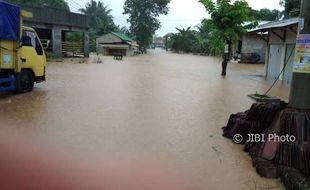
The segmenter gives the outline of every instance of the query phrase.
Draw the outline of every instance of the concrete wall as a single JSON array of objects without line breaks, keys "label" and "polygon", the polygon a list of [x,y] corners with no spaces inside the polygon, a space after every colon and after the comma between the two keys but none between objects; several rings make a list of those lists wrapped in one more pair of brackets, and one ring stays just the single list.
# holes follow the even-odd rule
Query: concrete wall
[{"label": "concrete wall", "polygon": [[251,53],[257,53],[261,55],[261,61],[259,62],[265,62],[265,55],[267,47],[267,42],[263,40],[263,39],[256,35],[252,35],[248,34],[246,35],[244,35],[242,39],[242,53],[246,53],[244,54]]},{"label": "concrete wall", "polygon": [[[269,42],[271,44],[289,44],[296,43],[296,40],[297,34],[292,31],[289,29],[287,29],[286,32],[286,37],[285,41],[284,41],[277,36],[273,33],[270,33],[270,37]],[[276,29],[274,30],[273,31],[281,35],[283,35],[283,30]],[[295,30],[297,30],[297,27],[295,27]]]},{"label": "concrete wall", "polygon": [[52,30],[54,27],[55,26],[59,27],[60,28],[65,31],[69,31],[82,32],[88,32],[88,28],[80,27],[76,27],[61,25],[55,24],[41,23],[33,21],[27,20],[29,21],[24,21],[24,26],[32,27],[33,28],[50,29]]},{"label": "concrete wall", "polygon": [[88,32],[84,32],[84,55],[85,57],[89,57],[90,50],[89,47],[89,33]]},{"label": "concrete wall", "polygon": [[[284,68],[284,72],[281,74],[280,79],[281,80],[287,85],[289,85],[291,80],[290,79],[293,65],[293,61],[292,56],[293,58],[295,54],[293,46],[294,47],[295,46],[297,34],[295,32],[288,28],[286,28],[286,34],[284,40],[278,37],[278,36],[271,32],[270,33],[269,43],[267,52],[268,52],[267,56],[266,72],[265,76],[267,80],[268,79],[273,80],[275,74],[279,75],[279,74]],[[273,46],[278,46],[280,47],[279,51],[282,51],[277,54],[273,53],[271,47],[275,47]],[[283,29],[274,29],[273,31],[282,36],[284,35]],[[297,26],[296,26],[292,29],[296,31],[297,31]],[[280,67],[274,67],[274,65],[280,65]],[[292,51],[294,53],[291,55]],[[272,56],[277,56],[276,58]]]},{"label": "concrete wall", "polygon": [[26,21],[49,24],[54,24],[68,26],[73,27],[77,27],[88,28],[88,24],[86,16],[82,14],[72,13],[72,12],[54,8],[48,7],[43,7],[45,6],[40,7],[25,5],[20,5],[22,9],[33,13],[33,17],[31,18],[25,18]]},{"label": "concrete wall", "polygon": [[60,27],[56,27],[56,25],[52,30],[52,50],[55,55],[59,57],[62,57],[62,29]]},{"label": "concrete wall", "polygon": [[130,47],[128,51],[127,55],[132,56],[137,55],[135,54],[138,50],[139,52],[139,47],[134,46],[130,46]]}]

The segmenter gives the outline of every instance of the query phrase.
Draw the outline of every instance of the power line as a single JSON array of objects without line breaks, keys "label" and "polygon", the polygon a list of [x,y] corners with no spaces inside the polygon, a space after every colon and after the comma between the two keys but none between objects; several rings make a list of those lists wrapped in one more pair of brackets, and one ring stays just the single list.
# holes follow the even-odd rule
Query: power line
[{"label": "power line", "polygon": [[84,8],[86,6],[84,5],[80,5],[82,4],[78,3],[78,1],[73,0],[69,0],[81,8]]},{"label": "power line", "polygon": [[72,8],[77,11],[78,11],[82,8],[84,8],[84,6],[80,6],[82,5],[73,0],[67,0],[67,2],[71,8]]}]

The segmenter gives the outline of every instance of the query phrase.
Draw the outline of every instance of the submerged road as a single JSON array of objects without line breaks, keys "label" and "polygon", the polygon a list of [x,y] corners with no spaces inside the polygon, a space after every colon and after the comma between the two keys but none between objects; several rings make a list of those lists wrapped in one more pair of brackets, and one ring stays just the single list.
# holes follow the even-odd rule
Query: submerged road
[{"label": "submerged road", "polygon": [[[48,64],[48,82],[37,85],[33,92],[19,95],[5,94],[0,96],[0,114],[1,128],[13,128],[21,133],[26,132],[42,138],[46,138],[79,151],[106,155],[117,158],[122,158],[126,155],[138,157],[145,156],[155,159],[168,159],[181,168],[185,168],[192,172],[197,182],[207,189],[283,189],[281,183],[277,180],[267,180],[259,177],[252,167],[250,157],[242,151],[242,147],[234,144],[221,136],[221,129],[227,122],[230,114],[246,110],[254,102],[246,96],[257,91],[262,93],[270,86],[263,80],[264,65],[245,65],[232,63],[228,67],[228,73],[226,79],[220,76],[221,65],[219,59],[199,56],[173,54],[158,50],[153,50],[147,55],[132,57],[125,57],[123,61],[116,61],[111,57],[103,57],[103,64],[92,64],[96,57],[88,60],[89,64],[81,63],[69,59],[65,62]],[[270,93],[284,99],[288,99],[288,88],[281,86],[277,86]]]}]

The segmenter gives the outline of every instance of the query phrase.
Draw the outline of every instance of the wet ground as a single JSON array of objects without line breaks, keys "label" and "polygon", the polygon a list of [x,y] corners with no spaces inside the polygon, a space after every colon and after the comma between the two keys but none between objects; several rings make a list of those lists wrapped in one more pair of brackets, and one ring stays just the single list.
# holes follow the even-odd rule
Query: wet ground
[{"label": "wet ground", "polygon": [[[13,128],[21,132],[25,131],[40,137],[51,139],[67,146],[81,151],[98,153],[121,159],[122,155],[145,156],[156,158],[166,158],[175,162],[179,167],[186,168],[192,172],[198,183],[202,184],[205,189],[282,189],[281,183],[277,180],[267,180],[259,177],[251,165],[250,157],[242,151],[242,147],[234,144],[221,136],[221,127],[225,125],[230,114],[248,109],[253,102],[246,94],[266,91],[270,85],[263,80],[264,65],[246,65],[233,63],[228,66],[228,74],[225,79],[220,76],[220,60],[216,58],[188,55],[172,54],[157,50],[145,55],[133,57],[125,57],[123,61],[116,61],[111,57],[102,57],[103,64],[95,64],[97,57],[90,58],[87,62],[68,59],[66,62],[48,63],[48,82],[36,85],[34,92],[20,95],[5,94],[0,96],[0,115],[1,127]],[[281,86],[277,86],[270,93],[284,99],[288,98],[288,88]]]}]

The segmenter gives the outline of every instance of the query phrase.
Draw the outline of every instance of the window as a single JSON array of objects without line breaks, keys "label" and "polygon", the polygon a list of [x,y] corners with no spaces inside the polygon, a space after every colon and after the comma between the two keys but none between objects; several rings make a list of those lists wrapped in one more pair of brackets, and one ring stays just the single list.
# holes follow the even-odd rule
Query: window
[{"label": "window", "polygon": [[28,31],[24,31],[23,34],[23,38],[25,37],[29,37],[27,38],[31,39],[31,46],[34,47],[38,55],[43,55],[43,51],[39,41],[34,32]]},{"label": "window", "polygon": [[34,33],[35,32],[25,31],[23,32],[23,36],[27,36],[30,37],[32,46],[35,48],[36,48],[36,37]]}]

